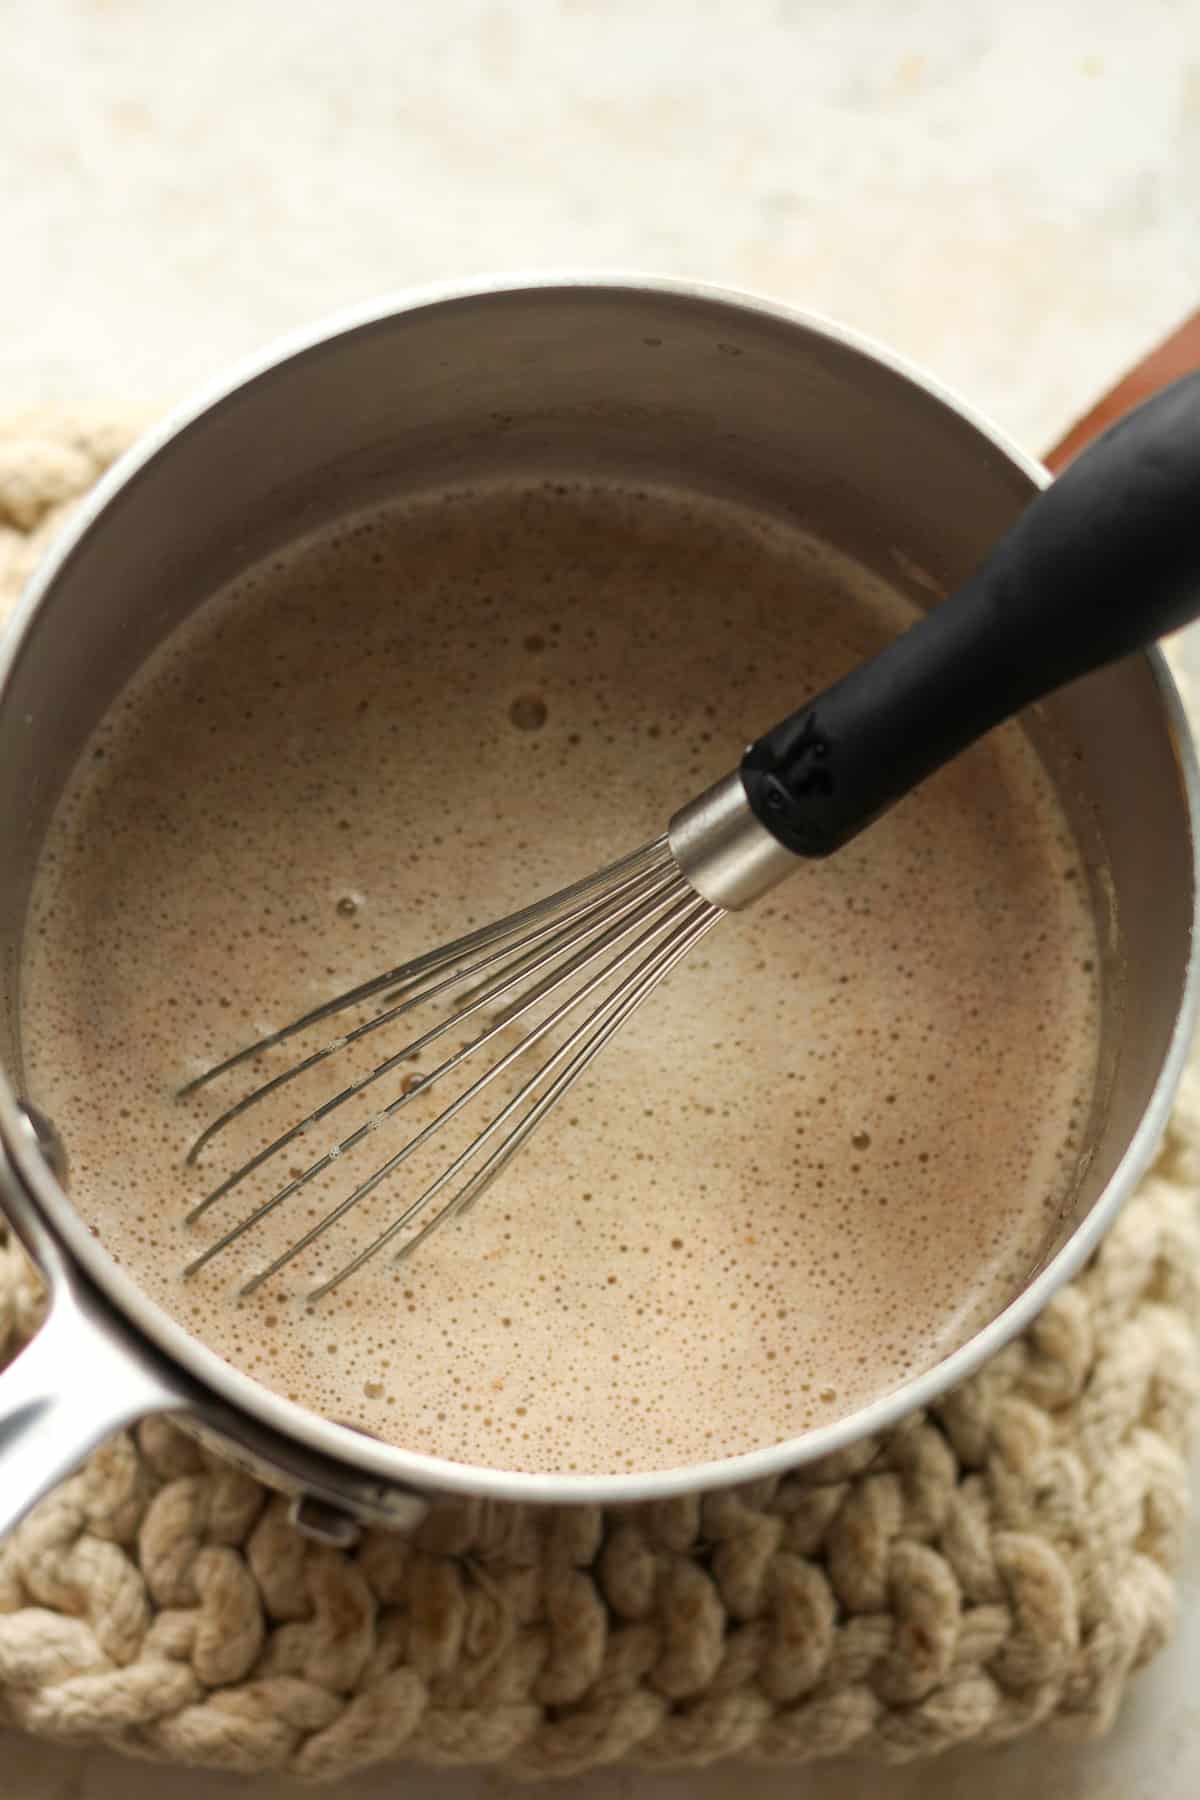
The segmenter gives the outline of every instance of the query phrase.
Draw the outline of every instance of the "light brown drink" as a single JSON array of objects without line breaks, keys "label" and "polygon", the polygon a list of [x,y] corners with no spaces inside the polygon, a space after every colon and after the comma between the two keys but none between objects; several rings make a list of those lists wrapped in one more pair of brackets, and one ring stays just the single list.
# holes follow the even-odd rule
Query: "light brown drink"
[{"label": "light brown drink", "polygon": [[796,530],[713,502],[548,484],[427,499],[365,519],[261,566],[215,600],[156,656],[96,733],[58,813],[34,896],[22,998],[30,1093],[58,1122],[71,1152],[75,1204],[148,1292],[230,1362],[304,1405],[412,1448],[503,1467],[584,1472],[663,1467],[744,1451],[839,1416],[949,1352],[1017,1293],[1069,1195],[1096,1079],[1096,948],[1079,855],[1042,765],[1016,725],[995,733],[829,862],[809,866],[755,909],[722,922],[629,1025],[476,1209],[398,1270],[380,1259],[316,1308],[302,1296],[394,1215],[436,1163],[405,1172],[250,1301],[235,1290],[433,1114],[428,1095],[302,1192],[187,1284],[179,1271],[208,1241],[350,1129],[329,1121],[188,1230],[183,1214],[220,1177],[340,1083],[340,1062],[241,1120],[193,1171],[182,1167],[189,1136],[241,1090],[237,1080],[182,1106],[173,1089],[212,1060],[339,990],[576,877],[658,833],[677,804],[728,770],[748,740],[905,627],[913,614],[899,592]]}]

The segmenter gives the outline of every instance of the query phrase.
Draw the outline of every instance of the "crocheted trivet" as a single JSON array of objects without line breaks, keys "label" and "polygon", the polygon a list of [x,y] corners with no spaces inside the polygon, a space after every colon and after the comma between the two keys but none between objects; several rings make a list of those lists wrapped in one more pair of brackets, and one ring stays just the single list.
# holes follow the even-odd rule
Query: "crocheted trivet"
[{"label": "crocheted trivet", "polygon": [[[115,1439],[39,1507],[0,1553],[0,1722],[162,1759],[331,1779],[383,1758],[496,1765],[540,1777],[627,1758],[668,1766],[734,1755],[799,1762],[850,1751],[900,1761],[968,1740],[995,1742],[1042,1724],[1097,1734],[1111,1723],[1130,1674],[1162,1644],[1172,1624],[1174,1566],[1189,1506],[1184,1451],[1198,1386],[1200,1078],[1193,1066],[1157,1164],[1086,1271],[1050,1303],[1035,1325],[947,1399],[880,1439],[807,1470],[737,1490],[630,1509],[542,1509],[463,1502],[439,1506],[410,1540],[375,1530],[351,1553],[311,1544],[289,1527],[284,1502],[157,1419]],[[107,462],[119,434],[60,431],[0,439],[0,595],[10,596],[71,503]],[[0,1351],[10,1357],[37,1319],[37,1283],[18,1249],[0,1245]]]}]

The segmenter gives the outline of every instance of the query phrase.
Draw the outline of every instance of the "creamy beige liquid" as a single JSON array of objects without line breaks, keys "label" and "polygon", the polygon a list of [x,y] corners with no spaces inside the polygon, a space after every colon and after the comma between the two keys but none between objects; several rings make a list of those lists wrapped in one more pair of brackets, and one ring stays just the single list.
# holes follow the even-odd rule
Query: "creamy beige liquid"
[{"label": "creamy beige liquid", "polygon": [[[254,570],[168,643],[109,716],[86,753],[52,831],[33,905],[22,1006],[31,1090],[67,1138],[76,1205],[149,1293],[237,1367],[312,1408],[412,1448],[518,1469],[588,1471],[660,1467],[747,1450],[832,1419],[947,1353],[1013,1296],[1042,1250],[1074,1178],[1097,1058],[1095,947],[1078,853],[1036,754],[1015,725],[993,735],[827,864],[811,865],[748,914],[724,919],[627,1027],[474,1211],[398,1269],[381,1258],[315,1308],[303,1296],[365,1243],[439,1165],[420,1159],[249,1301],[235,1291],[435,1112],[429,1094],[342,1161],[186,1284],[185,1262],[367,1114],[328,1121],[189,1229],[183,1214],[215,1181],[342,1082],[339,1060],[237,1123],[193,1170],[182,1167],[188,1138],[243,1090],[245,1070],[183,1105],[174,1086],[233,1048],[360,979],[570,880],[658,834],[675,805],[728,770],[751,737],[904,628],[909,604],[868,573],[795,532],[714,503],[543,485],[423,501],[364,521]],[[366,1063],[406,1041],[389,1031]],[[372,1105],[400,1091],[397,1071]]]}]

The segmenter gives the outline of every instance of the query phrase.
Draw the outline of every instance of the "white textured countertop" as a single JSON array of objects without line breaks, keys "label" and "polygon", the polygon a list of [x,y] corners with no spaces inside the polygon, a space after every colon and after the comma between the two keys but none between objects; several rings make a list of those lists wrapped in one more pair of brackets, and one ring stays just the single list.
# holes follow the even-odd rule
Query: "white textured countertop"
[{"label": "white textured countertop", "polygon": [[[170,0],[5,0],[0,123],[0,411],[154,408],[278,332],[380,290],[488,269],[571,264],[649,269],[760,289],[858,325],[928,365],[1034,450],[1047,442],[1200,299],[1200,5],[1191,0],[661,0],[393,0],[253,0],[201,8]],[[995,1800],[1053,1792],[1066,1800],[1191,1800],[1200,1790],[1200,1525],[1196,1529],[1176,1642],[1139,1683],[1112,1738],[1084,1749],[1029,1743],[900,1771],[817,1768],[752,1775],[755,1795]],[[284,1799],[307,1789],[135,1765],[112,1756],[4,1737],[0,1743],[3,1800]],[[747,1791],[745,1770],[664,1777],[611,1773],[559,1786],[575,1800],[714,1800]],[[520,1791],[495,1778],[413,1773],[368,1776],[337,1790],[347,1800],[469,1800]]]}]

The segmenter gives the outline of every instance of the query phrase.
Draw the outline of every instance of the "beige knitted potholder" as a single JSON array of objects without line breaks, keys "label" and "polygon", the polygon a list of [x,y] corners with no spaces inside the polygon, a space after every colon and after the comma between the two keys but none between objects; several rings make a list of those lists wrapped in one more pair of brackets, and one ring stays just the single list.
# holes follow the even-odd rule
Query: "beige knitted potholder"
[{"label": "beige knitted potholder", "polygon": [[[1196,1331],[1200,1244],[1194,1195],[1200,1172],[1200,1080],[1193,1066],[1156,1166],[1087,1270],[1052,1301],[1033,1327],[958,1391],[882,1438],[815,1468],[741,1489],[634,1509],[540,1509],[465,1502],[441,1505],[410,1540],[376,1530],[348,1553],[308,1543],[287,1524],[285,1503],[157,1419],[115,1439],[39,1507],[0,1553],[0,1722],[163,1759],[333,1779],[379,1759],[498,1764],[533,1777],[565,1773],[624,1758],[665,1766],[732,1756],[803,1762],[852,1750],[889,1761],[924,1756],[966,1740],[993,1742],[1047,1723],[1077,1733],[1100,1733],[1112,1720],[1129,1676],[1164,1642],[1173,1618],[1172,1574],[1189,1508],[1184,1452],[1200,1376]],[[0,601],[8,601],[65,512],[109,460],[122,434],[41,429],[0,437]],[[37,1317],[37,1286],[19,1250],[0,1245],[0,1351],[13,1354]]]}]

